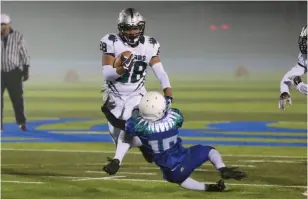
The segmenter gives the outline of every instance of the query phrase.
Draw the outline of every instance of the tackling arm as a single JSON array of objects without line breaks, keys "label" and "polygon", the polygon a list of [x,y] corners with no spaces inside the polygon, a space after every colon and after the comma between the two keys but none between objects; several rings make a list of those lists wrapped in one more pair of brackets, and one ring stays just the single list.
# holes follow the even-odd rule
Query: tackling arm
[{"label": "tackling arm", "polygon": [[109,97],[101,108],[102,111],[107,119],[111,124],[113,126],[116,128],[118,128],[124,131],[125,131],[125,126],[126,122],[125,120],[117,119],[111,112],[108,108],[107,105],[109,101]]}]

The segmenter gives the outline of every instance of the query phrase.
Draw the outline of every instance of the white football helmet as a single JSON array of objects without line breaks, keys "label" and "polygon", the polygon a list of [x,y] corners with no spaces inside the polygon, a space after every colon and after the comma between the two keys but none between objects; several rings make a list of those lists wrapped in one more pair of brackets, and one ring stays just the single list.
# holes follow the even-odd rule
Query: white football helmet
[{"label": "white football helmet", "polygon": [[167,108],[166,100],[164,96],[158,92],[151,91],[146,93],[141,100],[139,106],[140,116],[147,120],[154,121],[161,119],[165,115]]}]

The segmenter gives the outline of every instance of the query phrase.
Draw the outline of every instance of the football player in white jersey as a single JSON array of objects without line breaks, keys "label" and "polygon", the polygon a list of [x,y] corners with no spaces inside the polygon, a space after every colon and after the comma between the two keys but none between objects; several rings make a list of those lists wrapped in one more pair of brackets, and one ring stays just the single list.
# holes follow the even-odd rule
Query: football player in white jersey
[{"label": "football player in white jersey", "polygon": [[[144,85],[146,80],[147,70],[148,65],[152,68],[156,77],[160,82],[161,88],[163,89],[168,106],[172,101],[172,91],[168,76],[164,69],[159,57],[160,45],[157,40],[152,37],[144,35],[145,27],[145,21],[142,15],[135,8],[127,8],[120,12],[118,20],[118,26],[119,34],[113,33],[105,35],[101,40],[100,45],[100,49],[103,54],[102,58],[103,72],[105,81],[104,96],[105,100],[109,96],[111,100],[109,107],[112,107],[112,113],[117,117],[125,120],[131,117],[132,113],[138,106],[141,99],[146,92]],[[130,147],[141,146],[135,138],[129,137],[122,130],[115,128],[108,122],[110,133],[116,146],[116,151],[113,159],[109,159],[110,163],[103,168],[104,171],[111,175],[116,173],[125,155]],[[114,67],[115,60],[125,51],[131,51],[134,56],[126,57],[122,56],[123,63],[119,68]],[[140,147],[141,152],[143,152],[142,148]],[[149,162],[152,160],[146,160]]]},{"label": "football player in white jersey", "polygon": [[287,104],[291,105],[292,103],[290,93],[290,88],[292,84],[296,85],[296,89],[300,92],[306,95],[307,95],[307,84],[303,83],[301,79],[302,76],[307,73],[307,25],[305,25],[302,29],[298,42],[299,45],[300,53],[298,57],[298,63],[285,74],[281,81],[280,86],[280,90],[279,107],[282,111],[285,110],[286,104]]}]

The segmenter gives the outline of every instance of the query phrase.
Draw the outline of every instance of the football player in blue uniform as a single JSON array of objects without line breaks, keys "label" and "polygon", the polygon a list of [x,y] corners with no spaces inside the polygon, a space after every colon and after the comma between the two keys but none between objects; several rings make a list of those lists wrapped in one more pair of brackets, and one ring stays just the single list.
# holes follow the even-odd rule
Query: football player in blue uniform
[{"label": "football player in blue uniform", "polygon": [[[225,188],[224,179],[230,179],[241,180],[246,177],[245,173],[236,168],[230,168],[225,166],[219,152],[214,147],[210,146],[196,145],[189,148],[184,148],[181,139],[178,135],[184,120],[182,113],[178,109],[172,108],[168,108],[167,103],[163,95],[158,92],[149,92],[143,96],[139,105],[138,113],[133,114],[127,121],[116,118],[111,112],[108,107],[108,98],[102,107],[102,111],[105,115],[108,121],[114,126],[125,131],[129,135],[139,138],[145,151],[147,159],[155,163],[161,170],[165,179],[169,182],[177,184],[184,188],[192,190],[215,191],[224,191]],[[194,170],[206,162],[206,161],[210,161],[220,173],[222,179],[221,179],[215,184],[205,184],[190,178],[190,176]],[[114,171],[118,171],[120,164],[114,161],[113,164]],[[116,172],[111,173],[115,174]]]}]

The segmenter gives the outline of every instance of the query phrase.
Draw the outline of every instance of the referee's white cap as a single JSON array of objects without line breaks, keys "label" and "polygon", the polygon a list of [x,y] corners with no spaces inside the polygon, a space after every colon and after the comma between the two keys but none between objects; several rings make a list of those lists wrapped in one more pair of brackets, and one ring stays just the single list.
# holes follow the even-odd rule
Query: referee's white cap
[{"label": "referee's white cap", "polygon": [[7,24],[11,23],[11,19],[9,15],[5,14],[1,14],[1,24]]}]

